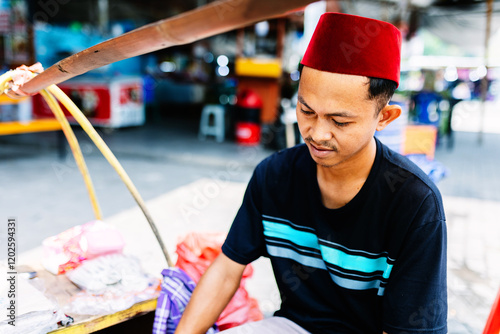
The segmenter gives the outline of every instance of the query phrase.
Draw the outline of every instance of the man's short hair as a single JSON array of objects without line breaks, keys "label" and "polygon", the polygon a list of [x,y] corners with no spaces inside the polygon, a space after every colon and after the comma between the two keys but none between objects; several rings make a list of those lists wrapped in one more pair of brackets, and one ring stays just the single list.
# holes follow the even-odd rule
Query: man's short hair
[{"label": "man's short hair", "polygon": [[377,109],[376,116],[391,99],[397,87],[397,83],[391,80],[371,77],[368,77],[369,80],[368,97],[371,100],[377,100]]}]

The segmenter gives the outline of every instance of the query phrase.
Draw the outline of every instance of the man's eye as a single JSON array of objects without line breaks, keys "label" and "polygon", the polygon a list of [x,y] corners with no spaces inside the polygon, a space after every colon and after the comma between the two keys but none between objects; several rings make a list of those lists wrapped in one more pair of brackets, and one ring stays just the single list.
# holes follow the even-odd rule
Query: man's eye
[{"label": "man's eye", "polygon": [[301,112],[305,114],[306,115],[313,115],[314,113],[315,112],[304,110],[305,109],[301,109]]},{"label": "man's eye", "polygon": [[336,126],[340,127],[344,127],[350,124],[348,123],[350,122],[346,122],[344,123],[338,122],[334,120],[332,121],[334,122]]}]

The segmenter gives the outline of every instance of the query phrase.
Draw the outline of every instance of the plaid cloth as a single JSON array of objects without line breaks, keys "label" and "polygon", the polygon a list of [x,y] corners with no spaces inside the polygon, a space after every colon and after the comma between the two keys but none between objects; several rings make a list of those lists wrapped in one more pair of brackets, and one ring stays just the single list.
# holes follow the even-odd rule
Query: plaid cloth
[{"label": "plaid cloth", "polygon": [[[196,285],[188,275],[182,270],[178,268],[167,268],[162,271],[163,279],[161,285],[161,290],[158,298],[153,327],[153,334],[172,334],[174,333],[193,291]],[[218,333],[217,327],[215,324],[206,332],[209,334]]]}]

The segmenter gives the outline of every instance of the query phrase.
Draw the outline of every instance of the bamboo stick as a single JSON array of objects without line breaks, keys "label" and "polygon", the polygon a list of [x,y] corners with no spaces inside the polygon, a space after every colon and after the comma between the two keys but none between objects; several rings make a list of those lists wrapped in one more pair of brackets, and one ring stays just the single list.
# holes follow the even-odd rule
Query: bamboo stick
[{"label": "bamboo stick", "polygon": [[109,163],[115,170],[131,194],[142,211],[152,230],[158,242],[166,260],[168,267],[172,267],[174,265],[170,257],[166,247],[156,226],[140,194],[130,178],[118,160],[96,131],[88,120],[69,97],[58,87],[54,85],[50,85],[47,89],[58,101],[62,103],[84,130]]},{"label": "bamboo stick", "polygon": [[81,173],[89,195],[90,200],[96,220],[102,220],[102,214],[98,202],[94,187],[78,141],[73,131],[60,106],[54,97],[46,90],[42,90],[40,93],[47,103],[52,111],[55,117],[59,122],[61,124],[62,130],[67,140],[74,157],[75,161],[80,172]]},{"label": "bamboo stick", "polygon": [[192,42],[280,15],[313,2],[309,0],[220,0],[170,18],[158,21],[98,44],[64,59],[53,65],[46,70],[23,85],[21,90],[28,94],[34,94],[50,85],[59,83],[94,69],[125,59],[177,45],[187,44]]}]

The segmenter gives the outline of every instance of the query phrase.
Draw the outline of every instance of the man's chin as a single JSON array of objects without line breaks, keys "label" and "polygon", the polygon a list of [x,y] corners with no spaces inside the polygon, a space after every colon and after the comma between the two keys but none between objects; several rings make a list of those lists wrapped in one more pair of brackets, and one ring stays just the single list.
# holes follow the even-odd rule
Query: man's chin
[{"label": "man's chin", "polygon": [[335,166],[339,165],[339,163],[333,164],[327,164],[320,162],[316,162],[317,165],[323,168],[332,168],[337,167]]},{"label": "man's chin", "polygon": [[325,168],[329,168],[334,167],[341,163],[342,162],[337,159],[336,159],[328,158],[330,159],[320,158],[311,154],[312,159],[314,160],[317,165]]}]

